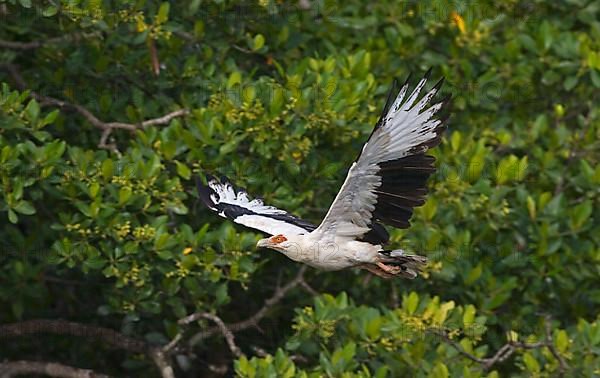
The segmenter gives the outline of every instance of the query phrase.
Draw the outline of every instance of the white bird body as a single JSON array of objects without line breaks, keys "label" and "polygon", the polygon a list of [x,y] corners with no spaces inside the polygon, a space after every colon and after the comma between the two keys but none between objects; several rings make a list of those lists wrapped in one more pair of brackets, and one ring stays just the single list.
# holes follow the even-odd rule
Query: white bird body
[{"label": "white bird body", "polygon": [[207,207],[221,216],[243,225],[259,230],[272,236],[258,241],[257,246],[277,250],[291,259],[319,269],[332,271],[353,267],[359,267],[386,278],[397,276],[414,278],[427,259],[421,256],[407,254],[400,250],[386,250],[382,248],[389,240],[389,235],[381,223],[400,228],[408,228],[414,207],[424,204],[427,191],[426,181],[434,169],[434,158],[425,154],[428,149],[437,145],[445,128],[438,114],[447,101],[431,104],[442,83],[442,79],[428,92],[418,99],[429,75],[429,71],[408,96],[409,80],[401,87],[397,96],[393,98],[393,87],[380,118],[356,160],[351,166],[344,182],[327,213],[318,227],[285,211],[265,204],[259,199],[251,200],[245,190],[237,189],[225,178],[220,180],[208,176],[206,186],[198,180],[198,188],[200,197]]},{"label": "white bird body", "polygon": [[[287,240],[280,246],[270,247],[281,252],[289,258],[295,261],[300,262],[319,269],[330,271],[340,270],[362,264],[377,263],[378,254],[382,250],[381,246],[359,241],[346,237],[335,237],[333,240],[326,237],[320,232],[314,231],[305,235],[294,235],[286,236]],[[263,244],[259,243],[258,246],[267,246],[266,241]]]}]

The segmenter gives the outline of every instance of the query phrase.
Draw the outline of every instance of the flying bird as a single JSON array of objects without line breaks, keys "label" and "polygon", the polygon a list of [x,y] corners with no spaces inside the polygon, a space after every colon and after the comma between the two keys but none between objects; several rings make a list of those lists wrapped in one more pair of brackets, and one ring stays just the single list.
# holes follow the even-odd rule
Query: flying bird
[{"label": "flying bird", "polygon": [[447,119],[446,107],[449,97],[436,103],[432,101],[443,84],[443,77],[431,90],[420,96],[431,73],[430,69],[409,94],[410,76],[400,88],[395,80],[382,113],[362,151],[351,166],[342,186],[321,223],[317,226],[276,207],[265,205],[261,199],[252,199],[245,190],[237,188],[225,177],[219,179],[208,175],[205,186],[198,177],[197,182],[200,197],[208,208],[236,223],[261,231],[271,236],[258,241],[257,247],[264,247],[279,251],[291,259],[324,270],[332,271],[355,267],[362,268],[384,278],[399,277],[414,278],[427,261],[426,257],[407,253],[401,249],[388,250],[383,247],[389,242],[389,235],[382,223],[398,228],[408,228],[413,208],[424,204],[427,191],[427,179],[435,170],[433,157],[425,154],[427,150],[438,145]]}]

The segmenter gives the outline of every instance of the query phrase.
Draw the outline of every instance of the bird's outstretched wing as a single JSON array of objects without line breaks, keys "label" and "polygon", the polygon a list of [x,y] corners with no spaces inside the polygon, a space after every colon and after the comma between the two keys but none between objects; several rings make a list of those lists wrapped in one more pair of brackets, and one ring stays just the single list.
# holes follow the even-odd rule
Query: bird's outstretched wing
[{"label": "bird's outstretched wing", "polygon": [[438,115],[449,99],[432,104],[432,100],[443,83],[443,79],[421,98],[419,96],[425,85],[431,70],[419,82],[413,92],[408,97],[410,75],[393,101],[396,91],[394,83],[384,110],[371,135],[358,157],[351,167],[343,184],[324,219],[316,231],[332,235],[345,236],[385,245],[389,237],[379,222],[400,228],[407,228],[414,207],[424,204],[427,191],[426,181],[434,169],[434,158],[424,154],[428,149],[439,144],[444,128],[444,119]]},{"label": "bird's outstretched wing", "polygon": [[259,230],[270,235],[284,234],[289,235],[305,234],[314,230],[316,226],[275,207],[265,205],[261,199],[250,200],[248,193],[244,190],[233,186],[227,178],[223,177],[219,180],[211,176],[207,176],[207,185],[202,184],[200,177],[196,179],[199,196],[206,206],[223,217],[248,227]]}]

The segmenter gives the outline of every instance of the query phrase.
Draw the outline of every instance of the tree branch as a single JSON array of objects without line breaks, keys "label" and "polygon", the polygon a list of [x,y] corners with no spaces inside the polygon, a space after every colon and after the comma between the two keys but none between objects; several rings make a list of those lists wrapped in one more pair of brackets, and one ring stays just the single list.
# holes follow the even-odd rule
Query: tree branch
[{"label": "tree branch", "polygon": [[488,370],[496,364],[504,361],[510,357],[515,352],[520,349],[529,349],[548,348],[549,350],[559,363],[560,374],[562,377],[569,367],[563,357],[559,354],[554,345],[550,325],[550,318],[546,316],[545,323],[545,329],[546,333],[544,341],[533,343],[527,343],[511,340],[501,347],[496,352],[492,357],[482,358],[476,356],[468,352],[457,342],[451,339],[446,332],[432,331],[432,332],[440,337],[462,355],[467,358],[482,365],[484,370]]},{"label": "tree branch", "polygon": [[0,325],[0,334],[2,338],[13,337],[17,337],[31,334],[46,333],[84,337],[94,339],[112,347],[125,350],[134,353],[143,353],[151,357],[155,364],[159,369],[163,378],[175,378],[174,373],[167,356],[161,347],[152,346],[144,341],[124,335],[111,329],[61,320],[40,319]]},{"label": "tree branch", "polygon": [[18,361],[12,361],[0,363],[0,378],[8,378],[20,375],[29,374],[43,374],[52,377],[75,378],[111,378],[107,375],[97,373],[92,370],[76,368],[58,363],[51,362],[29,361],[22,360]]},{"label": "tree branch", "polygon": [[208,313],[200,314],[200,316],[204,318],[212,321],[217,324],[217,326],[224,337],[227,343],[229,348],[234,356],[239,358],[243,354],[239,348],[235,343],[235,339],[232,332],[218,316]]},{"label": "tree branch", "polygon": [[[301,285],[307,289],[311,287],[304,281],[304,274],[306,270],[306,266],[302,266],[299,270],[296,276],[292,280],[282,287],[277,287],[272,296],[265,301],[263,306],[255,313],[247,319],[237,322],[229,324],[222,323],[227,332],[232,334],[252,327],[258,328],[258,323],[267,315],[271,308],[283,299],[287,293],[296,287]],[[197,333],[188,340],[188,345],[192,346],[218,333],[222,333],[227,338],[226,334],[223,332],[223,328],[215,321],[218,325],[209,329]],[[179,320],[179,325],[187,325],[202,318],[207,318],[205,313],[195,313]],[[175,337],[178,341],[182,338],[179,335]],[[231,344],[228,343],[231,350]]]},{"label": "tree branch", "polygon": [[90,338],[95,339],[115,348],[122,349],[135,353],[145,353],[147,350],[147,344],[143,341],[122,334],[111,329],[100,327],[87,325],[63,320],[57,320],[40,319],[36,320],[30,320],[14,323],[0,325],[0,334],[2,338],[11,337],[17,337],[32,334],[42,333],[59,334]]},{"label": "tree branch", "polygon": [[86,39],[101,36],[101,33],[97,32],[92,32],[90,33],[77,33],[67,34],[62,36],[50,38],[45,40],[38,40],[27,42],[9,41],[0,39],[0,48],[4,48],[16,50],[29,50],[36,49],[45,45],[52,44],[56,44],[64,42],[78,42],[83,39]]},{"label": "tree branch", "polygon": [[168,355],[164,352],[162,348],[156,347],[150,349],[148,353],[153,360],[155,364],[159,369],[162,378],[175,378],[174,370],[170,363]]},{"label": "tree branch", "polygon": [[[188,109],[180,109],[157,118],[146,120],[138,124],[125,123],[121,122],[105,122],[100,120],[91,112],[83,106],[40,94],[30,90],[30,96],[40,103],[40,105],[46,105],[55,106],[64,109],[70,109],[76,111],[95,127],[103,131],[98,146],[100,148],[108,149],[114,152],[119,153],[115,144],[108,143],[108,139],[114,129],[120,129],[132,131],[150,126],[168,124],[172,119],[189,114]],[[5,66],[15,82],[18,89],[22,91],[28,90],[27,84],[21,75],[17,67],[12,64],[6,64]]]}]

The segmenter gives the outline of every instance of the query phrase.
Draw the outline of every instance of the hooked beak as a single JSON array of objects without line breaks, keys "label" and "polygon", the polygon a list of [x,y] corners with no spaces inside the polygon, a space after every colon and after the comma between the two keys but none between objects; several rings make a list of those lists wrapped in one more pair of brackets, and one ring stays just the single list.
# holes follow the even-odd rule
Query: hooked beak
[{"label": "hooked beak", "polygon": [[266,239],[262,239],[257,242],[257,247],[260,248],[262,247],[267,248],[270,246],[270,242],[268,238],[264,238]]}]

